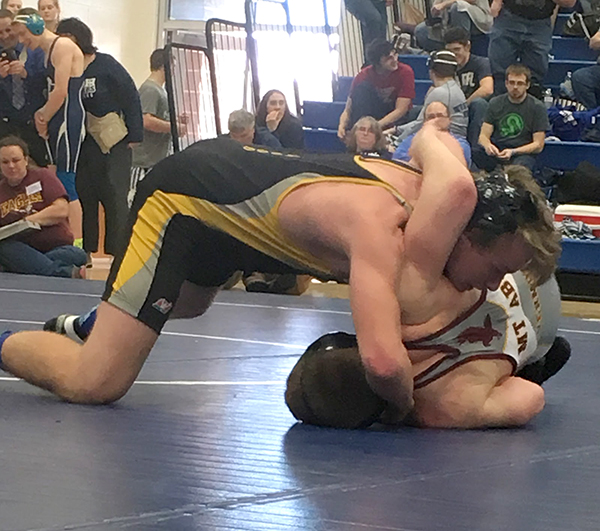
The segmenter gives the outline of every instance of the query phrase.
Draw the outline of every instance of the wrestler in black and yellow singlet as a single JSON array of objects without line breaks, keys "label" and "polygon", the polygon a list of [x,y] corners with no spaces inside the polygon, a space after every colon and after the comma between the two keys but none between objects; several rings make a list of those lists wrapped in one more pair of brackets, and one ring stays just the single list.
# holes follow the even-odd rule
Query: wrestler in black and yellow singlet
[{"label": "wrestler in black and yellow singlet", "polygon": [[[132,207],[127,248],[115,259],[103,298],[158,331],[162,328],[178,296],[182,284],[186,279],[200,286],[220,286],[237,270],[249,272],[308,274],[324,280],[335,278],[326,263],[296,246],[283,235],[278,222],[277,212],[280,202],[296,187],[313,182],[330,180],[368,184],[385,188],[411,213],[411,208],[396,190],[361,167],[362,158],[348,154],[322,155],[275,151],[241,144],[231,139],[221,138],[200,142],[156,165],[139,187]],[[400,164],[406,170],[416,172],[407,165]]]}]

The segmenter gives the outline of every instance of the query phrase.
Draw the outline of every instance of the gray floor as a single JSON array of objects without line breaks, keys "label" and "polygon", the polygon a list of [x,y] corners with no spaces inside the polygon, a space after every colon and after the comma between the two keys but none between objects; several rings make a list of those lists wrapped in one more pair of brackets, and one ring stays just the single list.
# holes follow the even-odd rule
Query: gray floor
[{"label": "gray floor", "polygon": [[[598,423],[600,363],[597,350],[600,322],[564,318],[561,333],[571,341],[575,353],[566,368],[546,385],[548,407],[525,429],[470,432],[403,429],[395,431],[351,431],[319,429],[295,424],[283,401],[284,380],[306,344],[329,330],[352,330],[347,300],[257,295],[235,291],[223,293],[209,313],[199,320],[170,323],[130,393],[112,407],[85,407],[66,404],[0,372],[0,530],[256,530],[549,531],[600,530],[600,427]],[[83,312],[95,303],[103,284],[89,281],[66,281],[0,274],[0,329],[37,329],[46,318],[62,312]]]}]

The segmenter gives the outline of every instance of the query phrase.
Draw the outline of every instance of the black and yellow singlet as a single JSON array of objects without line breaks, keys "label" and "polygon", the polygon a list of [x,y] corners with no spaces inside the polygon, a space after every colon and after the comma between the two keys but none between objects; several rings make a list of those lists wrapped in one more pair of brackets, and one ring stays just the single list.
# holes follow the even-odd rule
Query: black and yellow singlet
[{"label": "black and yellow singlet", "polygon": [[[325,262],[296,246],[282,233],[277,214],[279,204],[293,190],[308,183],[331,181],[373,185],[387,189],[410,214],[413,209],[394,188],[361,166],[363,158],[349,154],[326,155],[279,151],[244,145],[225,137],[199,142],[159,163],[147,176],[139,187],[132,208],[129,244],[123,255],[115,260],[106,293],[113,303],[118,293],[126,293],[128,298],[139,299],[139,290],[149,291],[162,262],[167,249],[177,249],[172,243],[175,219],[187,218],[186,229],[176,237],[196,238],[194,246],[204,246],[201,252],[218,254],[217,247],[230,245],[218,234],[225,235],[243,245],[230,246],[228,261],[239,259],[238,270],[248,267],[240,255],[246,247],[250,254],[257,252],[288,266],[295,271],[308,273],[323,279],[333,278],[333,273]],[[140,302],[123,309],[137,316]],[[198,235],[207,228],[217,236],[213,243],[206,235]],[[408,165],[385,161],[411,172],[418,172]],[[196,250],[195,260],[206,263]],[[234,266],[229,262],[224,268]],[[211,263],[213,269],[219,263]]]}]

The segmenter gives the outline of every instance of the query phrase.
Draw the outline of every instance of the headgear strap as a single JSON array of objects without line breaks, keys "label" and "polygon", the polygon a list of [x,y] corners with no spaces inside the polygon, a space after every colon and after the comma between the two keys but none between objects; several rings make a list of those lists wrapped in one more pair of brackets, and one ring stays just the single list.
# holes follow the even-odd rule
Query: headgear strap
[{"label": "headgear strap", "polygon": [[525,189],[510,183],[505,172],[494,172],[486,177],[475,181],[478,196],[476,206],[467,229],[477,228],[493,234],[500,235],[507,233],[515,233],[521,224],[535,222],[538,218],[538,213],[531,193]]}]

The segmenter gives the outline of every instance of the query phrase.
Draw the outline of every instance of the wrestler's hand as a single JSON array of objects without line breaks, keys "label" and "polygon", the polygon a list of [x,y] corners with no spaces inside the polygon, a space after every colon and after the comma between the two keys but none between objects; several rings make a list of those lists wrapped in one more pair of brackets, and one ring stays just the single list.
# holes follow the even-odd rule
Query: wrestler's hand
[{"label": "wrestler's hand", "polygon": [[40,137],[44,139],[48,139],[48,125],[43,113],[41,109],[36,112],[34,116],[35,124],[36,129]]},{"label": "wrestler's hand", "polygon": [[425,122],[419,131],[412,140],[409,150],[409,155],[416,162],[418,166],[422,168],[423,164],[423,155],[427,147],[431,146],[431,142],[440,137],[440,131],[435,125],[430,122]]}]

